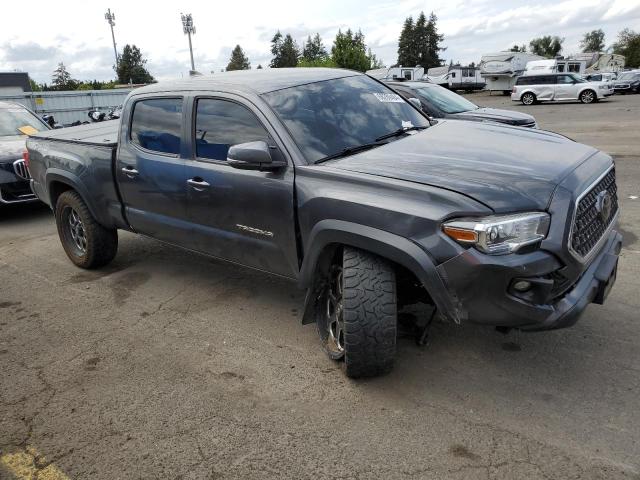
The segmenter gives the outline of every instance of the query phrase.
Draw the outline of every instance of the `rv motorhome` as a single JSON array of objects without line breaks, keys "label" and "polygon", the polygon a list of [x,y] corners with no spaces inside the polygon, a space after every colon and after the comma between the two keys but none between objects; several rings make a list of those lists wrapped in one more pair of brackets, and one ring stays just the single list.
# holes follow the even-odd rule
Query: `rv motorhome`
[{"label": "rv motorhome", "polygon": [[422,80],[425,75],[424,68],[419,66],[415,67],[404,67],[400,66],[398,67],[393,67],[376,69],[367,71],[366,74],[373,78],[380,80],[398,80],[417,81]]},{"label": "rv motorhome", "polygon": [[480,66],[481,76],[486,80],[486,89],[490,91],[500,91],[506,94],[510,93],[517,79],[524,71],[527,63],[534,60],[544,60],[544,58],[534,54],[522,52],[511,52],[507,51],[482,55]]},{"label": "rv motorhome", "polygon": [[476,67],[465,67],[458,65],[451,65],[449,66],[436,67],[428,69],[426,77],[429,82],[434,83],[452,90],[482,90],[486,84],[480,73],[480,69]]},{"label": "rv motorhome", "polygon": [[586,65],[584,73],[588,74],[600,72],[620,72],[624,70],[626,58],[623,55],[592,52],[585,53],[573,54],[571,58],[585,61]]}]

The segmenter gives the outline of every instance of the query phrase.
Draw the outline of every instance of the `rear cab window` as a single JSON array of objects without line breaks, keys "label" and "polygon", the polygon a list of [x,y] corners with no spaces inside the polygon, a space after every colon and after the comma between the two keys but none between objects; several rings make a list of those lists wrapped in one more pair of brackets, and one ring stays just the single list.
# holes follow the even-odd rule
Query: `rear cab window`
[{"label": "rear cab window", "polygon": [[179,155],[182,121],[182,112],[183,98],[168,98],[156,97],[136,101],[133,108],[130,132],[130,139],[133,144],[150,151],[167,155]]}]

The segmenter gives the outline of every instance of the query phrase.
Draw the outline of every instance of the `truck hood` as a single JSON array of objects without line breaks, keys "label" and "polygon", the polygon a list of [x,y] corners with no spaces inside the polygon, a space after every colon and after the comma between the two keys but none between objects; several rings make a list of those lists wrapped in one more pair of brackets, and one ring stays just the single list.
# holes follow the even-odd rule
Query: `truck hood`
[{"label": "truck hood", "polygon": [[16,160],[22,158],[22,154],[26,149],[25,144],[27,136],[5,136],[0,138],[0,164],[8,163],[12,163]]},{"label": "truck hood", "polygon": [[557,185],[573,170],[598,151],[594,148],[574,142],[558,134],[534,129],[525,129],[492,123],[466,122],[445,120],[425,130],[374,149],[327,163],[328,167],[413,182],[447,189],[471,197],[498,212],[508,212],[530,210],[545,210]]},{"label": "truck hood", "polygon": [[523,113],[515,111],[481,107],[475,110],[474,110],[453,114],[450,117],[461,120],[491,121],[519,126],[529,126],[534,124],[535,120],[533,116]]}]

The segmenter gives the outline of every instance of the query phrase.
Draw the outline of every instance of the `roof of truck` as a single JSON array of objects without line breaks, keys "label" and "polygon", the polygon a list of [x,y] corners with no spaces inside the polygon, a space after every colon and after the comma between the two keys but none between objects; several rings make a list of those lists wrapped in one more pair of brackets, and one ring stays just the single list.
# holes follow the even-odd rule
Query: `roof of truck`
[{"label": "roof of truck", "polygon": [[185,79],[161,82],[136,89],[133,94],[174,91],[195,90],[215,90],[220,89],[241,91],[260,94],[310,83],[363,74],[351,70],[323,68],[269,68],[265,69],[235,71],[195,76]]}]

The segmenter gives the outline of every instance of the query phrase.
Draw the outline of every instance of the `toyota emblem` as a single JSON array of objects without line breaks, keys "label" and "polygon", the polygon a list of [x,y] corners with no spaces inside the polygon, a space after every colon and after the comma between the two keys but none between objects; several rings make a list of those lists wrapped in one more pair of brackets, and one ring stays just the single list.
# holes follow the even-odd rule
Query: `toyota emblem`
[{"label": "toyota emblem", "polygon": [[600,216],[603,222],[607,222],[609,219],[612,211],[613,205],[613,200],[611,196],[608,191],[605,190],[600,192],[597,196],[596,205],[596,209]]}]

